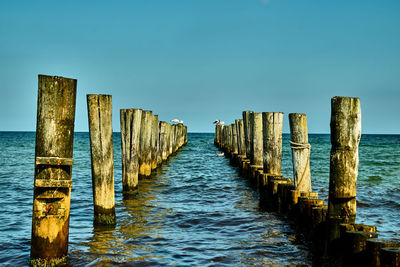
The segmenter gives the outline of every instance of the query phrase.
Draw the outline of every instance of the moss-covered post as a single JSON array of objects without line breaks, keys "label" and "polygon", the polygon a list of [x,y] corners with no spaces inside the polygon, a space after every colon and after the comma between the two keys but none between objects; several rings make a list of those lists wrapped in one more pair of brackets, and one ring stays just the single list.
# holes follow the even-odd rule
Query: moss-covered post
[{"label": "moss-covered post", "polygon": [[282,134],[283,116],[283,112],[263,112],[263,146],[264,150],[263,157],[263,170],[265,174],[274,175],[281,175],[282,144]]},{"label": "moss-covered post", "polygon": [[292,152],[293,176],[296,188],[296,190],[304,192],[311,192],[312,190],[311,182],[310,165],[310,155],[311,147],[308,142],[307,119],[306,114],[298,113],[290,113],[289,118],[291,137],[290,144]]},{"label": "moss-covered post", "polygon": [[184,145],[186,145],[188,141],[187,136],[188,133],[187,126],[184,126]]},{"label": "moss-covered post", "polygon": [[113,225],[116,223],[114,190],[114,173],[113,150],[112,111],[112,95],[87,95],[88,116],[91,154],[93,195],[94,213],[94,223],[100,225]]},{"label": "moss-covered post", "polygon": [[36,137],[35,160],[34,188],[31,245],[31,260],[38,259],[44,259],[49,262],[63,258],[67,255],[68,248],[70,202],[72,181],[73,149],[73,143],[77,80],[54,76],[39,75],[38,90]]},{"label": "moss-covered post", "polygon": [[124,195],[128,195],[135,192],[137,188],[138,184],[139,169],[140,145],[141,127],[142,119],[142,115],[143,111],[140,109],[121,109],[120,112],[121,143],[122,161],[122,177],[123,191]]},{"label": "moss-covered post", "polygon": [[335,248],[334,244],[340,237],[340,230],[339,225],[342,223],[354,223],[356,215],[356,186],[358,171],[358,164],[359,160],[358,153],[358,147],[361,136],[361,110],[359,98],[341,97],[333,97],[331,100],[331,120],[330,124],[331,130],[331,137],[330,170],[329,197],[328,210],[328,248],[331,253]]},{"label": "moss-covered post", "polygon": [[151,150],[152,124],[153,118],[152,111],[143,111],[142,113],[140,137],[139,138],[139,176],[150,176],[152,168],[152,148]]}]

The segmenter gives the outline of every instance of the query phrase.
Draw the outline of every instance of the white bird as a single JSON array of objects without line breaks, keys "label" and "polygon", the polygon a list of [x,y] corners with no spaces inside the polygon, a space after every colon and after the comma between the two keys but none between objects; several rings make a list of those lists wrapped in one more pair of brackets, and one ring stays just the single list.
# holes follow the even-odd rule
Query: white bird
[{"label": "white bird", "polygon": [[176,123],[180,123],[180,120],[178,119],[172,119],[171,122]]},{"label": "white bird", "polygon": [[221,121],[220,120],[219,125],[224,125],[224,121]]},{"label": "white bird", "polygon": [[213,123],[213,124],[220,125],[224,125],[224,122],[219,120],[215,120]]},{"label": "white bird", "polygon": [[179,123],[182,124],[183,124],[183,120],[180,120]]},{"label": "white bird", "polygon": [[212,123],[215,124],[217,124],[218,125],[220,121],[221,120],[216,120]]}]

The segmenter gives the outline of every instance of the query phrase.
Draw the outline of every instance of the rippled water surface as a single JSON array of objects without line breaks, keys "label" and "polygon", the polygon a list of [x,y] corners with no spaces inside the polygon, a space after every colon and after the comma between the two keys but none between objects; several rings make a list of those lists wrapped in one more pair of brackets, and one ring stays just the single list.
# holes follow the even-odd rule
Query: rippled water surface
[{"label": "rippled water surface", "polygon": [[[120,143],[119,134],[114,134],[114,145],[116,208],[118,219],[116,227],[111,229],[93,228],[93,217],[90,162],[89,138],[87,133],[76,133],[75,138],[68,263],[74,266],[91,265],[175,265],[184,266],[277,264],[288,265],[310,265],[311,257],[306,246],[298,239],[289,223],[275,214],[258,210],[258,194],[253,191],[226,158],[216,156],[217,150],[213,144],[213,134],[189,134],[189,143],[158,170],[151,179],[140,180],[139,192],[135,198],[128,200],[122,199]],[[0,134],[0,220],[2,224],[0,231],[0,265],[26,265],[29,257],[33,187],[34,133],[4,132]],[[357,222],[377,225],[380,236],[399,240],[400,227],[398,220],[400,213],[400,136],[367,135],[362,138],[360,146],[360,166],[357,193],[358,207]],[[328,191],[330,142],[329,135],[310,135],[310,142],[312,146],[311,167],[314,190],[319,192],[322,198],[327,198]],[[283,156],[283,174],[288,177],[292,176],[291,156],[288,144],[288,135],[284,135]]]}]

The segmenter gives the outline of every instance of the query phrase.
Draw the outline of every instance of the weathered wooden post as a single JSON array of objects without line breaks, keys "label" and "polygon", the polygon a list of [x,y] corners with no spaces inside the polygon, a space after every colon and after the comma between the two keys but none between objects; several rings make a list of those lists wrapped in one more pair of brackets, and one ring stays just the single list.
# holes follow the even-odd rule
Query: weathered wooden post
[{"label": "weathered wooden post", "polygon": [[173,152],[173,129],[171,124],[167,123],[167,135],[168,151],[168,158]]},{"label": "weathered wooden post", "polygon": [[334,249],[334,245],[340,237],[340,229],[339,225],[342,223],[354,223],[356,215],[356,186],[358,171],[358,164],[359,160],[358,153],[358,147],[361,136],[361,110],[359,98],[341,97],[333,97],[331,100],[331,137],[330,172],[328,215],[328,249],[330,253]]},{"label": "weathered wooden post", "polygon": [[48,262],[65,257],[68,251],[70,200],[72,182],[73,146],[74,127],[77,80],[54,76],[39,75],[38,90],[35,161],[33,210],[32,221],[31,252],[30,259],[44,259]]},{"label": "weathered wooden post", "polygon": [[167,146],[167,123],[163,121],[160,121],[159,124],[160,139],[160,143],[161,157],[162,161],[165,161],[167,158],[168,157],[167,152],[168,147]]},{"label": "weathered wooden post", "polygon": [[120,112],[121,143],[122,161],[122,175],[123,193],[126,195],[136,192],[138,184],[139,168],[139,158],[141,154],[140,149],[141,126],[142,122],[142,115],[143,111],[140,109],[121,109]]},{"label": "weathered wooden post", "polygon": [[112,95],[87,95],[88,116],[90,139],[92,171],[93,200],[94,206],[94,223],[101,225],[112,225],[116,224],[114,190],[114,173],[113,150],[112,111]]},{"label": "weathered wooden post", "polygon": [[235,123],[231,125],[232,129],[232,154],[238,154],[238,145],[237,130],[236,123]]},{"label": "weathered wooden post", "polygon": [[173,147],[173,152],[174,154],[177,150],[177,136],[178,132],[177,131],[177,126],[178,125],[174,124],[172,126],[173,136],[172,134],[173,138],[173,143],[172,141]]},{"label": "weathered wooden post", "polygon": [[274,175],[281,175],[282,144],[282,136],[283,112],[263,112],[263,146],[264,150],[263,157],[263,170],[265,174]]},{"label": "weathered wooden post", "polygon": [[246,156],[249,160],[250,158],[250,137],[250,119],[249,121],[250,114],[253,111],[244,111],[242,112],[244,127],[245,144],[246,148]]},{"label": "weathered wooden post", "polygon": [[263,136],[262,117],[262,113],[251,113],[250,118],[250,123],[252,131],[251,137],[252,135],[252,142],[251,142],[253,146],[252,151],[252,164],[258,166],[262,167],[263,165]]},{"label": "weathered wooden post", "polygon": [[188,134],[187,130],[187,126],[184,126],[184,145],[186,145],[188,141],[187,138],[187,134]]},{"label": "weathered wooden post", "polygon": [[139,175],[144,176],[150,176],[152,168],[152,151],[151,146],[152,128],[152,124],[153,118],[152,111],[142,111],[142,117],[140,129],[141,129],[140,133],[139,142]]},{"label": "weathered wooden post", "polygon": [[246,154],[246,149],[244,133],[244,124],[242,119],[238,119],[235,121],[237,129],[238,136],[237,134],[238,144],[238,154],[241,156],[245,156]]},{"label": "weathered wooden post", "polygon": [[296,188],[296,190],[306,192],[311,192],[312,190],[311,182],[310,165],[310,155],[311,147],[308,142],[307,119],[306,114],[296,113],[290,113],[289,116],[290,128],[291,136],[290,145],[292,149],[293,176]]},{"label": "weathered wooden post", "polygon": [[158,166],[158,148],[159,132],[159,128],[158,115],[154,115],[152,116],[151,137],[151,168],[152,170],[157,168]]}]

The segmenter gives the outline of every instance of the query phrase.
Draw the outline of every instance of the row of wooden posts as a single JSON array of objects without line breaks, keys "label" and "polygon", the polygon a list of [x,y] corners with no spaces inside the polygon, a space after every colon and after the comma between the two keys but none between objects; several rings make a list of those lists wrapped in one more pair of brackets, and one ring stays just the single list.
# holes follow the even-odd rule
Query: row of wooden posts
[{"label": "row of wooden posts", "polygon": [[318,192],[312,192],[310,165],[310,157],[311,147],[308,141],[307,118],[305,114],[297,113],[289,113],[290,134],[290,146],[292,151],[293,179],[283,177],[281,172],[283,112],[266,112],[258,113],[251,111],[243,111],[241,119],[237,119],[234,124],[226,125],[217,124],[215,130],[215,144],[231,159],[231,163],[239,167],[242,174],[248,178],[253,186],[259,190],[261,207],[283,214],[295,222],[296,227],[306,238],[310,243],[313,255],[313,264],[317,266],[321,265],[330,266],[400,266],[400,254],[399,245],[390,241],[377,239],[376,227],[359,224],[355,224],[356,212],[356,186],[358,171],[358,147],[361,136],[361,110],[359,98],[341,97],[333,97],[331,101],[331,141],[329,195],[328,206],[318,196]]},{"label": "row of wooden posts", "polygon": [[[35,161],[34,190],[31,247],[31,259],[42,259],[49,261],[62,258],[67,255],[68,245],[70,204],[72,181],[73,145],[76,93],[77,80],[54,76],[39,75]],[[138,109],[120,109],[121,133],[122,171],[123,197],[128,197],[137,191],[139,176],[147,177],[171,155],[187,143],[187,127],[181,123],[172,125],[158,120],[158,116],[149,111]],[[112,125],[112,95],[87,95],[91,157],[94,212],[94,223],[104,225],[114,225],[116,221],[115,211],[114,188],[113,136]]]}]

